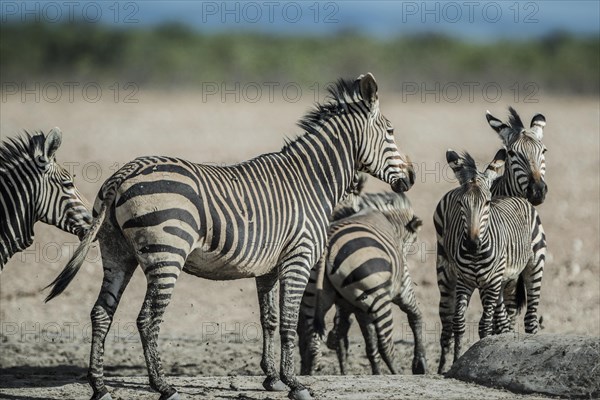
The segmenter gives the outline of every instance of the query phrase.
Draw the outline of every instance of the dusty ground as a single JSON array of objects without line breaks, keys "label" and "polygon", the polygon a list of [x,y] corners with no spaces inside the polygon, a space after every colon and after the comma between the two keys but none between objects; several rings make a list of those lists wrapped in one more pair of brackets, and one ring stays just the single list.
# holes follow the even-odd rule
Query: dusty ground
[{"label": "dusty ground", "polygon": [[[63,144],[58,153],[59,161],[74,170],[78,186],[91,202],[102,182],[119,166],[138,155],[159,154],[178,156],[199,162],[234,163],[281,147],[284,136],[293,136],[300,131],[293,125],[314,100],[308,95],[297,103],[241,102],[203,102],[201,94],[139,91],[137,104],[115,103],[110,95],[95,103],[63,100],[57,103],[21,101],[13,96],[3,103],[0,124],[1,137],[12,135],[22,128],[47,130],[56,125],[63,130]],[[540,97],[540,103],[512,103],[528,122],[535,111],[544,113],[549,121],[546,129],[548,198],[539,209],[548,237],[549,256],[544,277],[540,312],[546,332],[600,336],[599,189],[599,101],[594,99]],[[44,294],[39,291],[56,276],[68,260],[77,239],[40,223],[36,227],[36,241],[29,251],[12,257],[0,279],[1,348],[0,353],[0,395],[10,399],[37,398],[86,398],[90,392],[83,379],[87,365],[90,332],[89,313],[98,293],[102,272],[95,250],[65,295],[48,304],[43,303]],[[435,281],[434,230],[430,219],[438,198],[455,184],[443,160],[447,147],[470,150],[479,162],[489,161],[501,143],[483,118],[486,108],[499,117],[505,117],[510,96],[497,103],[404,102],[388,93],[381,92],[381,109],[395,125],[398,145],[418,164],[417,183],[409,193],[417,213],[425,222],[417,251],[412,257],[411,271],[424,320],[430,373],[436,370],[439,354],[438,290]],[[254,281],[213,282],[186,275],[181,277],[161,328],[163,363],[168,374],[175,377],[185,393],[201,395],[208,382],[189,380],[193,376],[259,375],[260,329]],[[122,399],[137,393],[147,398],[144,361],[135,323],[145,288],[145,278],[138,271],[126,291],[107,342],[106,362],[107,373]],[[405,316],[397,310],[395,329],[399,355],[397,363],[405,374],[410,373],[412,339]],[[359,331],[355,325],[351,332],[350,373],[367,374],[369,369]],[[430,387],[443,397],[454,388],[441,385],[439,378],[424,381],[402,377],[397,386]],[[473,298],[468,314],[471,341],[477,339],[477,323],[481,310],[477,296]],[[514,398],[509,394],[486,389],[477,393],[471,384],[458,397]],[[322,374],[338,374],[337,362],[333,353],[327,350]],[[372,389],[386,386],[367,377],[352,381]],[[247,389],[226,395],[257,397],[261,394]],[[261,379],[240,380],[241,387],[256,387]],[[366,190],[385,190],[385,185],[371,180]],[[314,387],[317,391],[332,386],[331,381]],[[134,375],[142,378],[115,378]]]}]

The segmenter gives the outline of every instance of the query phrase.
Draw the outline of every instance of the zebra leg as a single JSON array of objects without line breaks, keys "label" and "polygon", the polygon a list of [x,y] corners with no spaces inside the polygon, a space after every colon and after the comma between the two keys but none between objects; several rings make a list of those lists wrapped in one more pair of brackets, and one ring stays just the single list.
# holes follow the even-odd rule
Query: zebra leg
[{"label": "zebra leg", "polygon": [[542,278],[545,261],[545,252],[535,260],[529,264],[522,273],[523,281],[525,286],[527,298],[527,307],[525,317],[525,332],[531,334],[537,333],[539,329],[539,322],[537,314],[537,309],[539,305]]},{"label": "zebra leg", "polygon": [[366,354],[371,366],[373,375],[380,375],[381,371],[379,366],[381,355],[380,357],[377,335],[376,329],[370,316],[361,311],[356,313],[356,317],[366,344]]},{"label": "zebra leg", "polygon": [[406,313],[414,339],[414,355],[412,363],[412,374],[426,374],[427,370],[426,354],[422,334],[422,315],[416,303],[416,300],[413,289],[412,280],[403,297],[401,292],[393,301],[402,311]]},{"label": "zebra leg", "polygon": [[342,375],[346,375],[346,364],[348,356],[348,334],[351,324],[351,313],[346,308],[338,307],[336,311],[334,331],[330,332],[335,334],[335,347],[340,368],[340,372]]},{"label": "zebra leg", "polygon": [[281,380],[291,389],[288,395],[291,399],[298,400],[304,400],[313,399],[307,388],[300,383],[294,373],[294,351],[300,304],[307,284],[312,263],[308,260],[301,256],[297,256],[284,262],[281,269],[280,278],[280,327],[281,349],[280,372]]},{"label": "zebra leg", "polygon": [[261,324],[263,335],[263,350],[261,362],[261,367],[267,378],[263,381],[263,386],[266,390],[273,391],[280,391],[287,390],[287,388],[280,379],[276,369],[274,346],[274,340],[275,332],[278,326],[278,307],[276,299],[277,281],[277,271],[273,271],[267,275],[256,277],[256,281],[260,311]]},{"label": "zebra leg", "polygon": [[91,313],[92,333],[90,359],[88,374],[88,380],[93,390],[92,400],[107,400],[112,399],[104,384],[103,375],[105,340],[121,297],[137,265],[137,260],[132,256],[127,256],[132,251],[125,248],[124,241],[111,239],[104,241],[101,237],[107,237],[105,232],[109,229],[103,226],[98,234],[101,244],[101,252],[104,275],[101,290]]},{"label": "zebra leg", "polygon": [[445,369],[453,335],[453,320],[455,313],[456,281],[456,277],[452,270],[443,250],[440,243],[438,243],[437,272],[437,276],[438,286],[440,293],[439,310],[439,314],[442,325],[442,331],[440,337],[441,354],[438,369],[438,374],[442,374]]},{"label": "zebra leg", "polygon": [[[478,331],[480,339],[492,334],[494,326],[494,313],[496,309],[501,289],[501,282],[497,282],[495,285],[486,287],[481,290],[480,291],[483,310],[482,316],[479,322],[479,329]],[[503,306],[500,306],[501,310],[499,316],[500,320],[496,322],[498,326],[507,326],[506,313]]]},{"label": "zebra leg", "polygon": [[[321,335],[314,328],[315,319],[321,315],[317,316],[316,297],[317,291],[315,281],[312,279],[315,269],[313,269],[302,300],[298,325],[299,343],[301,358],[301,375],[313,375],[320,367],[321,352],[320,348],[321,340]],[[319,296],[319,313],[326,314],[330,308],[334,305],[335,299],[335,292],[326,278],[323,283],[324,287]],[[329,335],[333,334],[330,331]]]},{"label": "zebra leg", "polygon": [[511,331],[514,331],[514,327],[517,310],[517,306],[515,294],[517,280],[509,280],[504,284],[504,288],[501,289],[496,303],[493,320],[493,334],[499,334]]},{"label": "zebra leg", "polygon": [[452,328],[454,336],[454,363],[459,358],[462,352],[462,341],[465,331],[465,313],[469,303],[473,290],[465,285],[459,280],[457,280],[456,289],[455,314],[453,319]]},{"label": "zebra leg", "polygon": [[176,259],[167,260],[165,256],[159,258],[162,260],[151,263],[142,263],[147,280],[147,291],[142,307],[137,319],[137,325],[140,335],[149,376],[150,386],[161,394],[160,400],[171,400],[180,399],[177,391],[166,382],[158,349],[157,341],[164,312],[170,302],[177,278],[182,268],[182,264],[178,255],[174,255]]},{"label": "zebra leg", "polygon": [[[378,305],[378,309],[373,316],[373,324],[375,325],[379,348],[379,351],[383,360],[392,374],[397,374],[397,371],[394,365],[395,355],[395,346],[393,340],[393,321],[391,305],[391,300],[388,294],[381,299],[382,305]],[[372,307],[378,303],[374,303],[370,306]]]}]

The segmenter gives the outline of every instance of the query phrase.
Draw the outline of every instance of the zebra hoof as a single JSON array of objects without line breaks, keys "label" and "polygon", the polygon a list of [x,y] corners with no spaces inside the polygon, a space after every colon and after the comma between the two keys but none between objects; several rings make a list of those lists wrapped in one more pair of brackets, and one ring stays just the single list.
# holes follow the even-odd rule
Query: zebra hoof
[{"label": "zebra hoof", "polygon": [[267,377],[264,381],[263,383],[263,387],[268,391],[284,391],[288,390],[288,388],[280,379],[275,377],[271,378]]},{"label": "zebra hoof", "polygon": [[289,392],[288,397],[292,400],[312,400],[314,399],[310,393],[308,389],[304,388],[300,389],[296,389]]},{"label": "zebra hoof", "polygon": [[176,390],[175,392],[169,395],[170,394],[165,394],[160,396],[159,400],[181,400],[181,398],[178,392]]},{"label": "zebra hoof", "polygon": [[421,356],[422,357],[415,357],[413,361],[412,370],[413,375],[417,375],[426,374],[427,372],[427,363],[425,357]]}]

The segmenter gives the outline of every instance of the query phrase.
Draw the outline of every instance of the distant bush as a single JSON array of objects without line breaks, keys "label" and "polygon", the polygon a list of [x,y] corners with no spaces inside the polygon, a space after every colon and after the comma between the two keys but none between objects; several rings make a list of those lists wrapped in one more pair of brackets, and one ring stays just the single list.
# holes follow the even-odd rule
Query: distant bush
[{"label": "distant bush", "polygon": [[545,90],[564,93],[597,94],[600,89],[600,42],[598,37],[587,38],[557,33],[538,40],[473,43],[438,35],[418,35],[379,40],[353,32],[343,32],[328,36],[287,36],[242,32],[223,34],[204,34],[175,23],[149,28],[123,29],[100,25],[88,25],[81,23],[48,25],[7,23],[0,26],[0,69],[2,82],[60,79],[92,79],[98,81],[132,81],[142,86],[164,87],[177,86],[197,86],[203,82],[238,81],[271,82],[293,81],[305,85],[328,82],[340,77],[351,77],[366,71],[373,71],[380,81],[400,90],[403,82],[495,82],[508,85],[515,82],[533,82]]}]

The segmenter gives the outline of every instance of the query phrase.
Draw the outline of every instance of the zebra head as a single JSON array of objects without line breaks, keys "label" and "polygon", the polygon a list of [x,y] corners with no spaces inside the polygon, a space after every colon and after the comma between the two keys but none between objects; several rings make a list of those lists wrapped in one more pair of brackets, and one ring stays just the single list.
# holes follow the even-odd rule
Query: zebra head
[{"label": "zebra head", "polygon": [[65,231],[82,238],[92,223],[92,216],[86,207],[87,203],[74,184],[72,175],[56,162],[55,154],[62,141],[62,133],[58,128],[54,128],[45,137],[42,133],[31,137],[34,165],[36,172],[34,179],[38,181],[39,193],[35,198],[35,213],[38,220],[55,226]]},{"label": "zebra head", "polygon": [[356,95],[366,107],[365,114],[366,119],[363,132],[359,135],[358,152],[358,170],[366,172],[390,185],[395,192],[405,192],[411,188],[415,180],[415,174],[409,158],[400,153],[394,139],[394,130],[392,124],[379,110],[378,91],[378,86],[372,74],[368,73],[357,78],[354,85]]},{"label": "zebra head", "polygon": [[491,190],[492,183],[498,176],[500,170],[503,166],[507,157],[505,149],[499,150],[484,172],[479,172],[472,157],[467,153],[461,155],[449,149],[446,154],[446,158],[461,186],[459,192],[460,214],[464,229],[464,247],[471,252],[481,249],[482,241],[488,226],[490,206],[492,197]]},{"label": "zebra head", "polygon": [[501,193],[506,196],[510,194],[527,198],[530,203],[537,205],[543,203],[548,189],[544,179],[545,175],[545,153],[547,149],[542,142],[544,128],[546,124],[546,118],[541,114],[536,114],[532,119],[529,128],[525,128],[521,119],[513,108],[509,106],[510,117],[507,125],[487,112],[486,117],[490,126],[498,133],[507,151],[506,172],[509,189],[509,193]]}]

